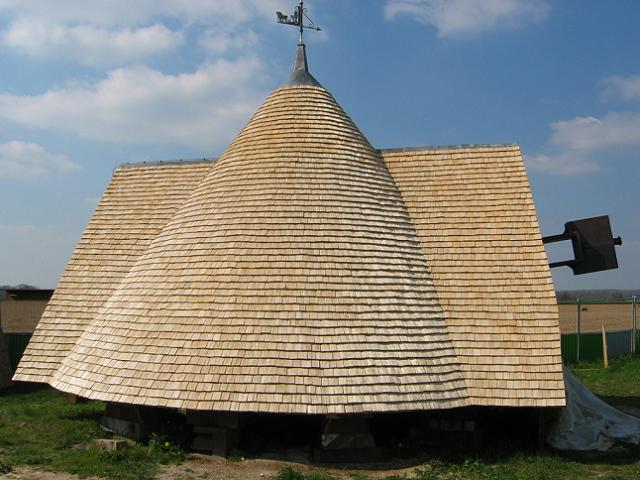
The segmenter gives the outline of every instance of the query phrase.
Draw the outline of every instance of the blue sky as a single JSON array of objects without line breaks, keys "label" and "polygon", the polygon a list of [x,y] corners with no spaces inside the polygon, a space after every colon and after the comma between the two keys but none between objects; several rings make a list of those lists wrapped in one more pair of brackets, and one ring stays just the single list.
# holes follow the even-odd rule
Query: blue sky
[{"label": "blue sky", "polygon": [[[306,34],[311,72],[329,89],[376,147],[519,142],[526,160],[542,230],[545,235],[562,232],[565,221],[609,213],[615,233],[623,237],[618,270],[576,277],[566,268],[553,271],[557,288],[640,288],[640,214],[638,189],[640,182],[640,3],[635,0],[372,0],[310,0],[305,3],[322,32]],[[276,24],[274,11],[292,12],[296,4],[289,0],[0,0],[0,284],[28,283],[53,288],[116,166],[128,162],[214,157],[220,155],[269,93],[287,78],[297,42],[296,29]],[[551,252],[554,259],[569,253],[562,247]]]}]

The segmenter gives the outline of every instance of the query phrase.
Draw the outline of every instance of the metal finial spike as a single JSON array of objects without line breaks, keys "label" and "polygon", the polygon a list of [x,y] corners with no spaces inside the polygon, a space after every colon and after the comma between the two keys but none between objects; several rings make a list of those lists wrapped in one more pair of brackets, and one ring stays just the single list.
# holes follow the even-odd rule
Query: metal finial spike
[{"label": "metal finial spike", "polygon": [[297,12],[299,20],[299,24],[300,38],[299,43],[303,45],[304,21],[304,9],[303,0],[300,0],[300,4],[297,8]]},{"label": "metal finial spike", "polygon": [[295,62],[293,67],[292,72],[309,72],[305,44],[300,44],[297,49]]},{"label": "metal finial spike", "polygon": [[297,48],[295,62],[291,73],[288,80],[285,84],[287,86],[317,86],[321,87],[321,85],[309,72],[305,44],[299,44]]}]

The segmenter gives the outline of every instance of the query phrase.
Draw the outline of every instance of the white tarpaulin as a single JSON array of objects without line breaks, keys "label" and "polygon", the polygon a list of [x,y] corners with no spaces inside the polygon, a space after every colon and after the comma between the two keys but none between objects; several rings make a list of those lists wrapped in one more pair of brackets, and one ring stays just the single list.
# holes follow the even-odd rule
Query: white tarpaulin
[{"label": "white tarpaulin", "polygon": [[640,444],[640,419],[626,414],[607,404],[596,396],[565,367],[564,374],[567,404],[547,438],[547,443],[554,448],[562,450],[608,450],[617,442]]}]

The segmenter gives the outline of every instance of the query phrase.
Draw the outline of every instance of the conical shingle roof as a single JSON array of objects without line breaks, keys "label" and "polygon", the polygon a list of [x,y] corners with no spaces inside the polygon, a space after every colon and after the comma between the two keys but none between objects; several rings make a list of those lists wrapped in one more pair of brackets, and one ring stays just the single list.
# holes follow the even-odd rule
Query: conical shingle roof
[{"label": "conical shingle roof", "polygon": [[122,166],[116,173],[75,251],[13,379],[48,383],[63,391],[105,401],[206,410],[296,413],[347,413],[450,408],[473,405],[523,407],[564,406],[560,335],[554,290],[523,160],[518,145],[496,145],[375,150],[325,88],[308,71],[305,48],[299,45],[295,67],[287,83],[272,94],[218,161]]},{"label": "conical shingle roof", "polygon": [[53,377],[52,386],[100,400],[196,409],[302,413],[333,413],[449,407],[463,405],[466,395],[465,384],[447,332],[441,307],[413,226],[398,190],[379,152],[374,149],[329,93],[316,82],[292,81],[272,94],[138,260],[76,344]]}]

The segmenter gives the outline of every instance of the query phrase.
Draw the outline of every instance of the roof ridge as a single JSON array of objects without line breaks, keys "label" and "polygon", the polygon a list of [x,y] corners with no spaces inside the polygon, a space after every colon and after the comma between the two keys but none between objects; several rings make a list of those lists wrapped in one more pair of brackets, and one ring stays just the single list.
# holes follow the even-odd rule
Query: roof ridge
[{"label": "roof ridge", "polygon": [[477,148],[511,148],[521,146],[516,142],[509,142],[507,143],[479,144],[469,144],[447,145],[429,145],[409,147],[385,148],[377,149],[378,152],[384,153],[407,152],[430,150],[460,149]]},{"label": "roof ridge", "polygon": [[[409,147],[385,148],[375,150],[381,153],[389,153],[410,152],[428,150],[463,149],[472,148],[509,148],[520,147],[517,142],[505,143],[479,144],[438,145],[428,145]],[[152,166],[164,166],[181,165],[214,162],[218,160],[218,157],[204,157],[206,158],[192,159],[162,160],[154,161],[127,162],[117,165],[114,170],[129,168],[138,168]]]},{"label": "roof ridge", "polygon": [[201,163],[214,162],[219,159],[216,157],[205,158],[207,157],[199,159],[189,159],[167,160],[151,161],[129,162],[124,163],[120,164],[115,167],[114,171],[125,168],[137,168],[151,166],[164,166],[194,164]]}]

